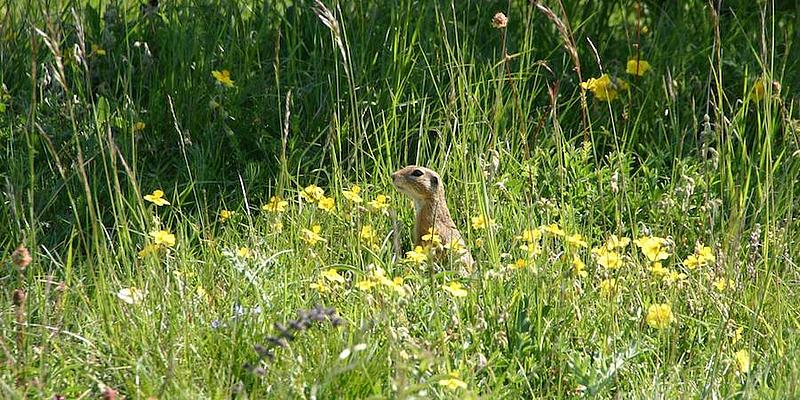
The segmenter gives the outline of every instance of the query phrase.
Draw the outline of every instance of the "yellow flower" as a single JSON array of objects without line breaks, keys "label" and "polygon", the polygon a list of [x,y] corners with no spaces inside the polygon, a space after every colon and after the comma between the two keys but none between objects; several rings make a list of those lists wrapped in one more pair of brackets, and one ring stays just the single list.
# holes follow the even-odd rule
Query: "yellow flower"
[{"label": "yellow flower", "polygon": [[371,225],[364,225],[361,229],[359,236],[362,241],[373,248],[377,248],[378,246],[376,242],[377,236],[374,229]]},{"label": "yellow flower", "polygon": [[322,279],[318,279],[316,282],[311,284],[310,287],[311,288],[322,294],[331,292],[331,290]]},{"label": "yellow flower", "polygon": [[467,384],[456,377],[445,379],[438,380],[438,384],[451,390],[463,389],[467,389]]},{"label": "yellow flower", "polygon": [[376,268],[370,275],[369,277],[360,281],[356,285],[356,287],[364,291],[368,291],[377,286],[381,285],[390,289],[401,297],[405,297],[407,293],[404,284],[404,279],[401,277],[397,277],[390,279],[385,275],[385,271],[380,268]]},{"label": "yellow flower", "polygon": [[528,257],[533,257],[538,255],[542,253],[542,250],[539,244],[540,243],[533,243],[531,244],[523,244],[519,246],[520,249],[527,252],[528,253]]},{"label": "yellow flower", "polygon": [[218,83],[224,86],[229,87],[235,87],[234,82],[230,76],[230,71],[226,70],[219,71],[215,70],[211,73]]},{"label": "yellow flower", "polygon": [[657,276],[664,276],[668,275],[670,271],[667,268],[663,267],[662,263],[660,262],[653,262],[650,269],[653,274]]},{"label": "yellow flower", "polygon": [[330,197],[327,197],[323,195],[319,200],[318,204],[318,208],[319,208],[330,213],[334,211],[335,206],[334,199]]},{"label": "yellow flower", "polygon": [[319,242],[325,242],[327,241],[318,234],[321,232],[321,225],[313,225],[311,230],[307,229],[301,229],[301,239],[311,246],[313,246]]},{"label": "yellow flower", "polygon": [[211,304],[211,297],[208,293],[202,286],[198,286],[195,291],[198,298],[199,298],[207,303]]},{"label": "yellow flower", "polygon": [[620,256],[617,252],[604,250],[595,253],[597,257],[596,258],[597,263],[607,269],[611,270],[616,269],[622,266],[622,260]]},{"label": "yellow flower", "polygon": [[176,240],[175,236],[166,230],[155,231],[149,232],[149,236],[153,237],[155,245],[162,245],[168,247],[172,247],[176,244]]},{"label": "yellow flower", "polygon": [[701,265],[700,260],[697,256],[696,254],[691,254],[684,260],[682,264],[688,269],[690,270],[694,270],[695,269]]},{"label": "yellow flower", "polygon": [[610,278],[609,279],[605,279],[599,283],[600,294],[604,297],[609,298],[615,294],[616,290],[616,279]]},{"label": "yellow flower", "polygon": [[443,247],[458,255],[462,255],[466,253],[467,251],[466,247],[465,247],[461,241],[455,240],[451,240],[448,244]]},{"label": "yellow flower", "polygon": [[312,184],[304,188],[300,193],[301,199],[307,202],[315,202],[319,200],[324,197],[324,190],[316,185]]},{"label": "yellow flower", "polygon": [[666,328],[676,320],[669,304],[654,304],[649,306],[646,321],[649,326],[658,329],[662,329]]},{"label": "yellow flower", "polygon": [[521,258],[516,260],[513,264],[509,264],[507,268],[514,269],[524,269],[527,265],[527,261]]},{"label": "yellow flower", "polygon": [[643,76],[651,67],[649,61],[632,59],[627,61],[626,72],[629,74],[640,76]]},{"label": "yellow flower", "polygon": [[613,101],[618,96],[618,92],[628,90],[628,84],[624,80],[613,78],[606,74],[602,74],[600,78],[590,78],[587,81],[580,84],[581,88],[592,91],[592,92],[597,99],[601,101]]},{"label": "yellow flower", "polygon": [[663,277],[663,279],[667,284],[680,283],[681,283],[687,279],[687,275],[683,273],[680,273],[674,270],[669,270],[668,274]]},{"label": "yellow flower", "polygon": [[424,264],[427,260],[427,254],[424,249],[420,246],[416,246],[412,251],[406,252],[406,261],[418,264]]},{"label": "yellow flower", "polygon": [[221,222],[224,222],[230,218],[234,215],[234,212],[226,209],[224,209],[219,212],[219,217]]},{"label": "yellow flower", "polygon": [[758,101],[762,100],[766,94],[766,84],[764,78],[758,78],[754,83],[751,91],[750,96],[753,100]]},{"label": "yellow flower", "polygon": [[705,264],[716,261],[716,258],[711,247],[707,246],[700,246],[696,252],[698,258],[700,262]]},{"label": "yellow flower", "polygon": [[688,269],[693,270],[701,266],[707,266],[710,262],[714,262],[716,258],[711,247],[707,246],[701,246],[699,244],[694,254],[689,255],[683,262],[683,265]]},{"label": "yellow flower", "polygon": [[343,190],[343,194],[345,198],[355,203],[360,203],[364,200],[360,197],[359,193],[362,189],[357,185],[353,185],[350,190]]},{"label": "yellow flower", "polygon": [[522,244],[518,247],[522,250],[528,252],[529,257],[537,255],[541,253],[541,249],[539,243],[541,239],[542,235],[542,230],[538,229],[527,229],[522,231],[521,235],[514,237],[518,240],[522,241]]},{"label": "yellow flower", "polygon": [[490,219],[485,217],[483,214],[479,216],[473,217],[471,219],[472,224],[472,228],[477,230],[486,229],[489,227],[493,226],[494,222]]},{"label": "yellow flower", "polygon": [[443,285],[442,288],[448,293],[454,297],[466,297],[468,293],[462,286],[461,283],[453,281],[446,285]]},{"label": "yellow flower", "polygon": [[588,276],[588,272],[585,271],[586,267],[585,263],[576,255],[574,255],[572,260],[573,270],[574,275],[579,277],[584,278]]},{"label": "yellow flower", "polygon": [[740,326],[733,332],[732,337],[732,344],[736,344],[737,342],[741,340],[744,327]]},{"label": "yellow flower", "polygon": [[165,193],[161,190],[155,190],[150,194],[146,195],[142,198],[158,206],[171,205],[167,200],[163,198]]},{"label": "yellow flower", "polygon": [[374,281],[370,279],[364,279],[355,284],[357,288],[363,291],[368,291],[370,290],[378,284]]},{"label": "yellow flower", "polygon": [[270,226],[273,232],[279,233],[282,232],[283,228],[283,223],[279,221],[273,222]]},{"label": "yellow flower", "polygon": [[140,303],[144,299],[145,292],[135,287],[131,287],[129,288],[123,288],[116,294],[119,299],[126,303],[131,305]]},{"label": "yellow flower", "polygon": [[437,246],[442,244],[441,238],[435,228],[431,227],[426,234],[422,236],[422,240],[426,245],[430,245]]},{"label": "yellow flower", "polygon": [[237,257],[244,259],[248,259],[252,255],[252,251],[249,248],[245,247],[241,247],[237,249],[236,253]]},{"label": "yellow flower", "polygon": [[142,250],[137,253],[138,258],[141,259],[145,258],[151,255],[155,255],[161,247],[159,245],[153,244],[148,244],[144,246]]},{"label": "yellow flower", "polygon": [[384,283],[384,284],[392,289],[401,297],[406,297],[407,292],[404,286],[404,279],[401,277],[396,277],[391,280]]},{"label": "yellow flower", "polygon": [[288,202],[284,200],[278,196],[272,196],[267,204],[261,206],[261,210],[269,212],[278,213],[286,211],[286,207],[288,206]]},{"label": "yellow flower", "polygon": [[749,372],[750,368],[750,357],[749,352],[745,349],[741,349],[735,353],[735,359],[737,371],[745,374]]},{"label": "yellow flower", "polygon": [[606,247],[608,250],[612,250],[624,248],[631,242],[630,238],[626,237],[618,237],[612,234],[606,243]]},{"label": "yellow flower", "polygon": [[371,241],[376,238],[376,235],[374,229],[371,225],[364,225],[361,230],[360,235],[359,235],[361,239],[363,239],[367,241]]},{"label": "yellow flower", "polygon": [[667,252],[666,245],[667,243],[665,239],[659,237],[649,236],[645,236],[634,241],[634,242],[648,259],[653,262],[659,261],[667,259],[671,254]]},{"label": "yellow flower", "polygon": [[588,247],[588,243],[586,242],[581,234],[575,233],[577,234],[570,235],[565,238],[565,239],[567,243],[581,247]]},{"label": "yellow flower", "polygon": [[388,202],[389,198],[386,195],[378,194],[375,199],[367,203],[370,209],[374,211],[382,211],[387,209],[389,205]]},{"label": "yellow flower", "polygon": [[345,283],[345,278],[340,275],[339,275],[337,270],[333,268],[331,268],[326,270],[322,273],[322,277],[329,281],[341,283]]},{"label": "yellow flower", "polygon": [[481,248],[483,245],[484,244],[484,240],[481,238],[476,238],[474,242],[474,246],[477,248]]},{"label": "yellow flower", "polygon": [[138,121],[135,124],[134,122],[133,128],[134,132],[136,132],[141,131],[145,129],[146,125],[144,122]]},{"label": "yellow flower", "polygon": [[106,50],[96,44],[92,44],[91,47],[91,54],[95,54],[101,56],[107,55],[106,54]]},{"label": "yellow flower", "polygon": [[542,227],[542,230],[553,235],[560,236],[565,236],[565,231],[564,231],[560,228],[558,224],[553,223],[553,224],[548,225]]},{"label": "yellow flower", "polygon": [[714,288],[719,292],[722,292],[726,290],[726,289],[734,286],[734,282],[732,279],[718,278],[713,283]]},{"label": "yellow flower", "polygon": [[520,236],[516,236],[516,240],[517,239],[529,244],[534,242],[538,242],[541,238],[543,232],[539,229],[535,229],[531,230],[529,229],[525,229]]}]

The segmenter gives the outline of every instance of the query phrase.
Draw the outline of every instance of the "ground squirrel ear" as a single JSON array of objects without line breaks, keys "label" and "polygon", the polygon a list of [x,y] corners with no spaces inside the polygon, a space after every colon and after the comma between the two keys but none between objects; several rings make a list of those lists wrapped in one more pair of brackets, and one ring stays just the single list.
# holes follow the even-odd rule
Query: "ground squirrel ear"
[{"label": "ground squirrel ear", "polygon": [[439,184],[439,178],[436,176],[431,174],[430,181],[431,188],[436,188]]}]

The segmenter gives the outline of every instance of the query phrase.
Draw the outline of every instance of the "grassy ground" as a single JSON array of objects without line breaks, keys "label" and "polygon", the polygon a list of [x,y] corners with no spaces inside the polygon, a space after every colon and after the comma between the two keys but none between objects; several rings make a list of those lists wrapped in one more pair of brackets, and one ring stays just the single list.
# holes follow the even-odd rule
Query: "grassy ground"
[{"label": "grassy ground", "polygon": [[[456,1],[335,2],[165,1],[157,8],[138,1],[0,1],[0,251],[0,398],[12,398],[465,398],[794,398],[800,396],[799,219],[800,177],[798,5],[791,1],[670,2],[642,1]],[[412,206],[390,183],[389,173],[411,162],[427,166],[443,175],[453,216],[478,264],[470,277],[460,276],[457,264],[431,265],[424,252],[411,252]],[[625,71],[634,60],[646,60],[652,67],[640,76]]]}]

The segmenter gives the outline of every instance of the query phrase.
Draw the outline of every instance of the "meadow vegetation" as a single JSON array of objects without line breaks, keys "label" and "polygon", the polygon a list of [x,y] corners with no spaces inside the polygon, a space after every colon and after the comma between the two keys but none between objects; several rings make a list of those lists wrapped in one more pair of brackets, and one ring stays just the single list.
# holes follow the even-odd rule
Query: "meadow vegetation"
[{"label": "meadow vegetation", "polygon": [[[800,184],[798,3],[791,1],[410,1],[101,0],[5,1],[0,3],[0,397],[9,399],[384,398],[800,398]],[[390,172],[409,164],[424,165],[442,174],[452,215],[477,263],[468,277],[454,261],[432,266],[431,249],[412,247],[413,206],[391,186]]]}]

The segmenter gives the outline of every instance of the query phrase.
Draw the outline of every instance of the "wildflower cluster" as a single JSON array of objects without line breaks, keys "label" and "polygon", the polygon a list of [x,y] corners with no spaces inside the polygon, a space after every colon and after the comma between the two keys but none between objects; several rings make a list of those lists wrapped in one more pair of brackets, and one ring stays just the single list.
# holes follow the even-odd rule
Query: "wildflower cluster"
[{"label": "wildflower cluster", "polygon": [[629,89],[629,84],[625,81],[621,79],[609,76],[608,74],[603,74],[598,78],[589,78],[586,82],[581,82],[580,86],[582,89],[591,91],[596,99],[603,101],[610,102],[616,99],[619,93]]},{"label": "wildflower cluster", "polygon": [[288,204],[288,202],[278,196],[271,196],[271,197],[268,203],[261,206],[261,210],[272,213],[281,213],[286,211]]},{"label": "wildflower cluster", "polygon": [[363,279],[356,283],[356,287],[360,290],[368,292],[377,287],[383,287],[391,291],[400,297],[404,297],[407,295],[408,291],[404,283],[404,278],[399,276],[390,279],[382,268],[378,267],[374,267],[374,269]]},{"label": "wildflower cluster", "polygon": [[312,184],[304,188],[300,193],[300,198],[304,201],[310,203],[316,203],[318,208],[327,212],[330,213],[334,212],[335,208],[335,200],[331,197],[327,197],[324,190],[316,185]]},{"label": "wildflower cluster", "polygon": [[360,186],[356,185],[353,185],[350,190],[343,190],[343,194],[346,199],[354,203],[359,203],[364,202],[362,198],[359,194],[361,190]]},{"label": "wildflower cluster", "polygon": [[[582,89],[591,91],[596,99],[602,101],[610,102],[614,100],[618,97],[619,93],[628,91],[630,86],[625,80],[604,73],[598,78],[589,78],[586,82],[581,82],[580,86]],[[639,77],[643,76],[652,68],[648,61],[636,58],[628,60],[626,64],[626,73]]]},{"label": "wildflower cluster", "polygon": [[346,282],[345,278],[339,274],[337,270],[333,268],[331,268],[322,272],[320,276],[317,281],[311,284],[310,287],[318,292],[322,294],[329,293],[339,287],[337,286]]},{"label": "wildflower cluster", "polygon": [[[151,239],[151,243],[146,244],[139,252],[137,257],[142,258],[162,253],[166,249],[174,247],[177,241],[175,235],[166,229],[155,229],[147,233]],[[143,199],[159,207],[163,206],[172,205],[169,201],[165,199],[165,194],[162,190],[158,189],[149,194],[145,195],[144,194]]]},{"label": "wildflower cluster", "polygon": [[[416,246],[405,254],[405,261],[408,263],[419,266],[424,264],[430,260],[433,253],[439,251],[444,248],[441,237],[435,229],[436,228],[431,227],[426,234],[422,236],[422,245],[418,245]],[[460,243],[454,244],[448,243],[447,248],[454,252],[456,254],[462,254],[466,251]]]},{"label": "wildflower cluster", "polygon": [[519,248],[527,253],[529,257],[537,255],[541,253],[541,247],[542,229],[525,229],[519,236],[515,236],[517,240],[521,241]]},{"label": "wildflower cluster", "polygon": [[708,265],[716,260],[716,258],[711,247],[702,245],[701,244],[696,247],[695,253],[694,253],[686,257],[682,264],[689,270],[694,270],[700,267],[704,267]]}]

